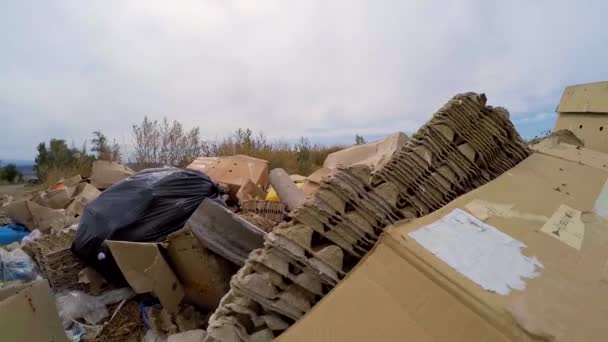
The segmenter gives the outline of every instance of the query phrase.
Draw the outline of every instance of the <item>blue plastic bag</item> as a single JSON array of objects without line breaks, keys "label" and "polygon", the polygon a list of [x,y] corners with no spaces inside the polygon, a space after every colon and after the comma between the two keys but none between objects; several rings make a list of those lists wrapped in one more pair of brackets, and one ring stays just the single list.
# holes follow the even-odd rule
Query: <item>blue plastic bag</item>
[{"label": "blue plastic bag", "polygon": [[0,226],[0,245],[7,245],[14,242],[19,242],[26,236],[30,233],[24,226],[17,224],[8,225]]}]

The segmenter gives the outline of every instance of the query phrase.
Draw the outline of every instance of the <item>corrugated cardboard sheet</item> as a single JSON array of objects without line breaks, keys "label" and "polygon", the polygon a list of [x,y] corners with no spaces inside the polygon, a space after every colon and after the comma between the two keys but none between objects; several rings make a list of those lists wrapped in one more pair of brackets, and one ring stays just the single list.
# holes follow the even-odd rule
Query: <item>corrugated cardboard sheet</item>
[{"label": "corrugated cardboard sheet", "polygon": [[157,243],[141,243],[135,242],[113,241],[109,240],[105,242],[108,246],[114,258],[126,280],[136,293],[146,293],[150,292],[155,294],[163,306],[170,312],[176,312],[179,304],[184,297],[184,291],[181,284],[160,251]]},{"label": "corrugated cardboard sheet", "polygon": [[565,90],[560,101],[557,111],[561,113],[608,113],[608,82],[597,82],[593,83],[583,84],[578,85],[568,86]]},{"label": "corrugated cardboard sheet", "polygon": [[232,195],[236,194],[240,187],[249,180],[262,189],[266,189],[269,179],[268,161],[243,155],[234,155],[236,156],[218,157],[202,157],[198,158],[189,165],[188,168],[200,171],[209,176],[214,182],[227,184],[230,188]]},{"label": "corrugated cardboard sheet", "polygon": [[67,342],[68,340],[58,315],[51,289],[46,281],[38,281],[18,286],[6,288],[0,290],[0,340],[7,342],[46,342],[50,341],[57,342]]},{"label": "corrugated cardboard sheet", "polygon": [[[575,161],[536,153],[492,182],[458,198],[438,211],[419,219],[391,226],[376,247],[338,286],[295,325],[278,338],[282,341],[604,341],[608,336],[608,224],[594,211],[608,175],[602,168],[593,167],[596,154],[582,148]],[[433,254],[430,247],[417,242],[412,236],[438,222],[457,209],[484,222],[470,228],[482,232],[485,224],[505,235],[504,244],[516,243],[524,261],[536,258],[540,264],[533,273],[519,277],[517,286],[508,285],[507,291],[485,290],[476,276],[487,276],[494,260],[505,260],[499,252],[471,259],[459,264]],[[519,271],[496,261],[496,277]],[[474,251],[480,246],[470,245]]]},{"label": "corrugated cardboard sheet", "polygon": [[586,147],[608,153],[608,82],[593,83],[570,86],[566,88],[563,94],[557,110],[559,114],[554,128],[554,132],[562,129],[566,129],[571,131],[579,138],[584,141]]}]

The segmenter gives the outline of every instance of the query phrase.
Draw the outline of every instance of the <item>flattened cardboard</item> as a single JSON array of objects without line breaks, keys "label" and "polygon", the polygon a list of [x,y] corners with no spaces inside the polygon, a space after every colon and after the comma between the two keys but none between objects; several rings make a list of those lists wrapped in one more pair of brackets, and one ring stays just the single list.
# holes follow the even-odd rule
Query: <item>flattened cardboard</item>
[{"label": "flattened cardboard", "polygon": [[571,113],[608,113],[608,82],[596,82],[584,84],[574,85],[566,87],[558,106],[557,111],[562,113],[566,112]]},{"label": "flattened cardboard", "polygon": [[46,281],[37,281],[26,284],[8,288],[0,289],[0,340],[8,342],[20,342],[24,341],[33,342],[67,342],[68,339],[64,331],[55,305],[55,301],[50,288]]},{"label": "flattened cardboard", "polygon": [[230,277],[237,271],[231,263],[205,248],[200,243],[189,230],[183,229],[167,236],[167,248],[169,263],[182,284],[185,292],[185,298],[199,307],[212,312],[218,305],[221,299],[229,290]]},{"label": "flattened cardboard", "polygon": [[[605,220],[591,212],[608,174],[603,170],[563,159],[536,153],[493,181],[460,197],[432,214],[409,222],[398,223],[389,228],[371,253],[328,295],[303,318],[279,337],[279,341],[407,341],[601,341],[608,337],[608,312],[608,283],[605,278],[608,255],[608,226]],[[502,295],[487,291],[439,259],[407,235],[412,232],[441,218],[456,208],[464,210],[474,200],[499,204],[519,215],[485,215],[484,222],[526,245],[522,251],[525,256],[536,256],[543,265],[537,277],[525,280],[525,288]],[[551,217],[563,204],[582,212],[581,220],[586,227],[580,251],[540,231],[544,223],[539,217]]]},{"label": "flattened cardboard", "polygon": [[530,147],[537,152],[572,161],[608,171],[608,154],[595,150],[584,147],[579,147],[565,143],[560,143],[556,144],[554,143],[541,141],[540,143]]},{"label": "flattened cardboard", "polygon": [[202,172],[209,176],[214,182],[227,184],[233,197],[242,185],[249,180],[262,189],[266,189],[269,179],[269,174],[268,161],[243,155],[236,155],[224,157],[200,157],[193,161],[187,168],[197,170]]},{"label": "flattened cardboard", "polygon": [[553,130],[554,132],[565,129],[572,131],[578,138],[584,142],[585,147],[591,149],[606,153],[608,153],[608,114],[586,113],[559,113]]},{"label": "flattened cardboard", "polygon": [[567,129],[571,131],[580,139],[584,141],[585,147],[602,152],[608,152],[608,82],[597,82],[570,86],[565,89],[557,109],[559,113],[554,129],[555,132],[561,129]]},{"label": "flattened cardboard", "polygon": [[12,202],[7,205],[0,207],[0,213],[1,213],[7,216],[17,223],[24,225],[30,230],[38,229],[44,233],[61,230],[68,224],[65,216],[61,210],[57,210],[42,206],[32,201],[24,200],[25,201]]},{"label": "flattened cardboard", "polygon": [[266,193],[263,191],[255,184],[248,179],[239,189],[236,194],[236,197],[240,203],[251,200],[262,200],[266,197]]},{"label": "flattened cardboard", "polygon": [[92,185],[99,189],[106,189],[125,178],[135,173],[133,170],[121,164],[114,162],[103,160],[98,160],[93,162],[91,178],[90,176]]},{"label": "flattened cardboard", "polygon": [[80,183],[74,192],[75,196],[72,202],[66,209],[66,215],[73,217],[81,216],[87,204],[99,196],[102,193],[98,189],[91,185],[87,183]]},{"label": "flattened cardboard", "polygon": [[357,145],[329,154],[324,162],[323,166],[328,169],[333,170],[338,168],[338,166],[366,165],[370,166],[374,169],[378,169],[388,162],[394,153],[400,149],[407,141],[407,137],[404,133],[398,132],[377,141],[361,145]]},{"label": "flattened cardboard", "polygon": [[182,300],[184,296],[184,291],[181,284],[159,250],[158,244],[154,243],[142,243],[118,241],[106,241],[107,244],[114,258],[125,278],[136,293],[146,293],[150,292],[157,296],[164,308],[171,312],[177,312],[178,305]]}]

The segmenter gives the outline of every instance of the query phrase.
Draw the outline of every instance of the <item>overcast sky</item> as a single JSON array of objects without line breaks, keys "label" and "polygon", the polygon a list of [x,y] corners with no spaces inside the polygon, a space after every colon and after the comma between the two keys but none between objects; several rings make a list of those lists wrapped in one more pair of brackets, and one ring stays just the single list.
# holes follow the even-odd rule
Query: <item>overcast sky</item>
[{"label": "overcast sky", "polygon": [[307,136],[314,142],[352,142],[356,133],[372,138],[400,130],[412,133],[454,94],[467,91],[485,92],[491,104],[507,107],[521,132],[528,137],[553,126],[554,112],[565,85],[608,79],[608,1],[514,0],[510,1],[436,0],[398,1],[315,0],[297,1],[266,0],[95,1],[69,0],[37,1],[2,1],[0,20],[0,158],[34,159],[36,143],[55,137],[80,143],[98,129],[123,144],[131,144],[131,126],[147,116],[160,119],[164,116],[181,121],[186,127],[200,126],[203,137],[215,140],[242,126],[264,131],[270,137],[288,139]]}]

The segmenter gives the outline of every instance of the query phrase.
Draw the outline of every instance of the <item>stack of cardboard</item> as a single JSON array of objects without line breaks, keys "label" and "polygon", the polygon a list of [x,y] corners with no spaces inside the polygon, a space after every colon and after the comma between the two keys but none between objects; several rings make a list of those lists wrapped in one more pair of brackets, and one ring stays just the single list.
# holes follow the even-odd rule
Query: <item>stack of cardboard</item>
[{"label": "stack of cardboard", "polygon": [[[278,226],[267,236],[264,249],[252,253],[246,264],[231,281],[232,292],[256,302],[266,309],[289,321],[298,320],[324,295],[339,282],[376,243],[385,226],[399,220],[420,217],[440,208],[455,198],[484,184],[516,165],[529,155],[529,151],[511,124],[505,109],[486,106],[486,96],[472,93],[455,96],[397,152],[387,159],[378,159],[379,164],[360,163],[341,168],[324,179],[319,190],[306,200],[304,205],[291,213],[292,221]],[[219,341],[214,330],[225,331],[227,325],[238,330],[253,324],[239,321],[247,317],[230,314],[230,308],[220,308],[211,319],[206,341]],[[248,336],[250,330],[236,332],[234,336]],[[270,329],[275,337],[280,331]]]},{"label": "stack of cardboard", "polygon": [[241,211],[244,213],[256,214],[262,217],[277,223],[281,222],[285,218],[286,212],[286,208],[285,204],[281,202],[258,200],[250,200],[241,203]]},{"label": "stack of cardboard", "polygon": [[56,234],[45,234],[42,238],[31,243],[23,247],[36,262],[44,275],[54,289],[58,289],[73,288],[78,286],[79,272],[85,267],[77,257],[71,252],[70,247],[75,235],[75,230],[62,231]]},{"label": "stack of cardboard", "polygon": [[398,223],[389,228],[377,246],[357,268],[302,320],[280,337],[285,341],[368,341],[381,336],[385,340],[442,341],[601,341],[608,337],[607,315],[606,262],[608,255],[608,233],[606,229],[608,214],[608,172],[598,161],[608,162],[608,155],[595,151],[559,144],[534,154],[495,180],[458,198],[446,206],[423,218]]}]

